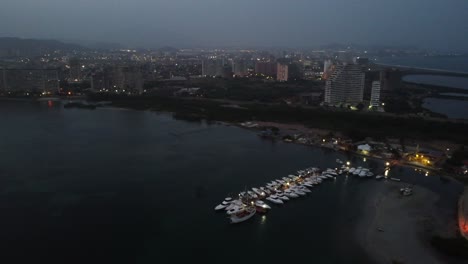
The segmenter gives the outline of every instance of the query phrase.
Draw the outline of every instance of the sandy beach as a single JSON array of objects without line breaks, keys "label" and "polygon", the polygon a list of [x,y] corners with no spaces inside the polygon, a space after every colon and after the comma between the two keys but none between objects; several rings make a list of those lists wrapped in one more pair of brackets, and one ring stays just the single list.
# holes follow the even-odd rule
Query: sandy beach
[{"label": "sandy beach", "polygon": [[413,195],[405,197],[399,194],[399,189],[408,184],[388,181],[377,186],[373,193],[369,197],[356,231],[357,240],[373,260],[377,263],[449,263],[431,247],[429,241],[432,235],[455,236],[456,231],[456,219],[452,219],[445,214],[439,212],[436,203],[439,198],[437,194],[427,189],[417,186],[413,186]]}]

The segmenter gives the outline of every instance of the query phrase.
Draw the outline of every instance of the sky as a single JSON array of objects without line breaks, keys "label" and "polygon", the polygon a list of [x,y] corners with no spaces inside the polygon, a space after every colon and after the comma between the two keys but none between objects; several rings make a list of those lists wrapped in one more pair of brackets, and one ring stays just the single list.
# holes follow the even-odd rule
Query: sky
[{"label": "sky", "polygon": [[131,47],[149,47],[172,46],[181,48],[186,47],[232,47],[236,46],[249,47],[315,47],[320,45],[334,43],[347,44],[415,46],[446,51],[468,51],[468,0],[73,0],[2,0],[0,6],[0,36],[105,42],[119,43]]}]

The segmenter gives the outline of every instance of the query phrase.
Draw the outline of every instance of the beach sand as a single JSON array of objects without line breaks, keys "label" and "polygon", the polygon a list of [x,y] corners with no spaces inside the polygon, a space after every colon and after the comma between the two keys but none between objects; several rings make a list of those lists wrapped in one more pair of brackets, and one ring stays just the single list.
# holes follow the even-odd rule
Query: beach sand
[{"label": "beach sand", "polygon": [[451,219],[438,211],[436,204],[439,198],[437,194],[423,187],[413,186],[413,195],[405,197],[399,193],[399,189],[408,184],[388,181],[378,185],[369,196],[363,211],[363,216],[360,220],[356,232],[356,238],[364,249],[376,263],[423,263],[427,264],[446,263],[448,262],[432,248],[429,241],[432,235],[452,236],[457,231],[452,227],[455,219]]}]

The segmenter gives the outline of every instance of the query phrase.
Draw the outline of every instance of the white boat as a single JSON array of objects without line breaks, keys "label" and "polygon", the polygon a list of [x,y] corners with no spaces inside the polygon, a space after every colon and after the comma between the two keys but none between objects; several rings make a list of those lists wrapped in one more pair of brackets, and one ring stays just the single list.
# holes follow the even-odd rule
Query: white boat
[{"label": "white boat", "polygon": [[278,196],[274,195],[271,196],[266,198],[266,200],[267,200],[273,203],[278,204],[282,204],[284,203]]},{"label": "white boat", "polygon": [[297,189],[295,189],[291,190],[301,196],[305,196],[307,194],[301,190]]},{"label": "white boat", "polygon": [[298,189],[306,193],[310,193],[311,192],[308,188],[302,186],[300,187],[303,187]]},{"label": "white boat", "polygon": [[359,168],[357,169],[351,174],[355,175],[359,175],[361,171],[361,169]]},{"label": "white boat", "polygon": [[382,179],[385,177],[382,175],[377,175],[376,178],[378,180]]},{"label": "white boat", "polygon": [[366,177],[367,173],[366,171],[362,171],[359,173],[359,177]]},{"label": "white boat", "polygon": [[271,207],[267,204],[264,202],[260,200],[256,200],[258,201],[255,201],[255,205],[262,208],[267,209],[271,209]]},{"label": "white boat", "polygon": [[270,195],[271,193],[272,192],[268,189],[264,187],[260,187],[260,190],[264,192],[266,195]]},{"label": "white boat", "polygon": [[367,172],[366,176],[368,177],[372,177],[375,175],[373,173],[369,171],[370,172]]},{"label": "white boat", "polygon": [[226,205],[220,204],[216,206],[215,209],[217,211],[221,210],[226,208]]},{"label": "white boat", "polygon": [[312,188],[313,186],[313,184],[309,182],[304,182],[303,184],[304,186]]},{"label": "white boat", "polygon": [[290,190],[286,190],[285,192],[284,190],[284,194],[289,198],[297,198],[300,196],[294,192]]},{"label": "white boat", "polygon": [[264,192],[257,188],[252,188],[253,191],[260,197],[261,197],[265,196],[265,192]]},{"label": "white boat", "polygon": [[348,172],[350,173],[354,173],[355,170],[357,170],[353,167],[351,168],[350,168]]},{"label": "white boat", "polygon": [[285,195],[284,194],[276,196],[283,201],[289,201],[290,199]]},{"label": "white boat", "polygon": [[230,217],[231,223],[238,223],[243,222],[251,218],[256,213],[256,209],[253,207],[250,207],[243,209],[239,212],[231,215]]},{"label": "white boat", "polygon": [[251,191],[247,191],[247,192],[250,196],[251,197],[255,199],[259,198],[258,197],[255,193]]},{"label": "white boat", "polygon": [[233,200],[232,199],[231,197],[227,197],[226,196],[225,201],[229,202]]},{"label": "white boat", "polygon": [[231,209],[226,211],[227,214],[229,215],[233,215],[243,211],[244,209],[245,211],[245,206],[235,206]]},{"label": "white boat", "polygon": [[234,200],[224,209],[228,211],[229,210],[237,206],[241,206],[244,204],[239,200]]}]

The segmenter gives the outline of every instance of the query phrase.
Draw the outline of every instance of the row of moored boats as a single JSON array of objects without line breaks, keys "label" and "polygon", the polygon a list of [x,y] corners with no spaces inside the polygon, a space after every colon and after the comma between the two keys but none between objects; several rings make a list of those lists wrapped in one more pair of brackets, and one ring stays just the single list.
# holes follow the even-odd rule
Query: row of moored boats
[{"label": "row of moored boats", "polygon": [[[327,180],[335,179],[340,174],[355,175],[361,177],[374,177],[374,175],[369,169],[360,167],[356,168],[349,168],[342,164],[341,169],[327,169],[323,171],[315,167],[313,167],[298,171],[296,175],[289,175],[280,179],[274,180],[268,183],[264,186],[254,188],[241,192],[234,198],[228,197],[221,203],[215,207],[215,211],[224,211],[230,219],[231,223],[239,223],[247,220],[251,218],[257,213],[266,213],[272,207],[264,201],[267,201],[277,205],[281,205],[291,200],[307,195],[316,186]],[[376,175],[375,179],[384,179],[383,175]]]}]

